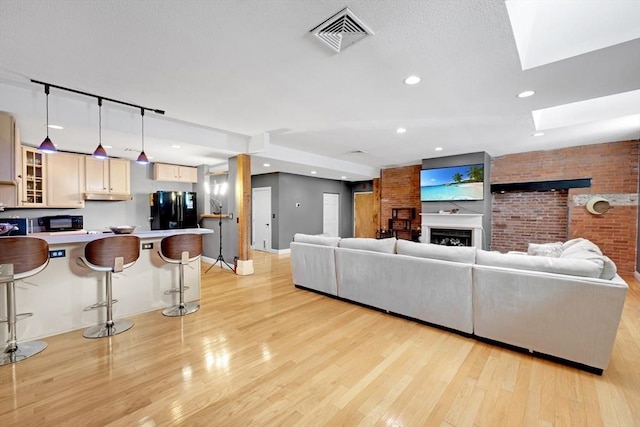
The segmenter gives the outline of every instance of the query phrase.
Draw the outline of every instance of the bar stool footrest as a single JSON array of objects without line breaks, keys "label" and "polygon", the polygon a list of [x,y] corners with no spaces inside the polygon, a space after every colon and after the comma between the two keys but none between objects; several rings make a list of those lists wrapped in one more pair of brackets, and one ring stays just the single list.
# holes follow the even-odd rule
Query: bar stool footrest
[{"label": "bar stool footrest", "polygon": [[[178,288],[173,288],[164,292],[165,295],[168,295],[176,293],[180,293],[180,289]],[[184,288],[185,291],[189,289],[188,285],[187,287],[186,285]]]},{"label": "bar stool footrest", "polygon": [[[29,312],[30,313],[21,313],[16,315],[16,321],[22,320],[29,317],[33,316],[33,313]],[[4,317],[2,318],[0,318],[0,323],[6,323],[8,322],[8,318]]]},{"label": "bar stool footrest", "polygon": [[9,364],[21,361],[38,353],[42,351],[47,347],[47,343],[42,341],[32,341],[28,342],[18,343],[17,348],[14,350],[5,351],[0,354],[0,366]]},{"label": "bar stool footrest", "polygon": [[[92,305],[84,308],[83,311],[89,311],[94,309],[106,307],[108,304],[108,302],[104,301],[103,302],[99,302]],[[112,302],[113,305],[119,301],[117,299],[113,299]]]},{"label": "bar stool footrest", "polygon": [[198,311],[200,307],[199,304],[191,303],[186,303],[183,305],[178,305],[167,308],[162,311],[162,314],[169,317],[176,317],[183,316],[194,313],[194,312]]},{"label": "bar stool footrest", "polygon": [[108,325],[106,322],[91,327],[87,329],[82,333],[85,338],[100,338],[112,336],[126,331],[131,328],[134,324],[133,322],[127,319],[121,319],[119,320],[115,320],[112,325]]}]

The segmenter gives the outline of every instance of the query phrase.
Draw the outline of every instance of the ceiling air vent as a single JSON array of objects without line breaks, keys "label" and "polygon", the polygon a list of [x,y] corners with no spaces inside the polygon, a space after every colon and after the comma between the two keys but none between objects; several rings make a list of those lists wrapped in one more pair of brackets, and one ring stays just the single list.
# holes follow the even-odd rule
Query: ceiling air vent
[{"label": "ceiling air vent", "polygon": [[370,35],[374,35],[374,32],[370,29],[348,8],[345,8],[310,31],[311,33],[323,43],[336,52],[338,52]]}]

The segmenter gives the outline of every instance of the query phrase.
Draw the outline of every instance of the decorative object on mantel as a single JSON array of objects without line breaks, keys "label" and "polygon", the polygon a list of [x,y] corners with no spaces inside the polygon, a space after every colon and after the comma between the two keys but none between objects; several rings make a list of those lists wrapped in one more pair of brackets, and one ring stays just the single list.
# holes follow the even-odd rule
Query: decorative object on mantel
[{"label": "decorative object on mantel", "polygon": [[441,214],[457,214],[459,211],[459,209],[455,208],[449,211],[441,210],[437,213]]}]

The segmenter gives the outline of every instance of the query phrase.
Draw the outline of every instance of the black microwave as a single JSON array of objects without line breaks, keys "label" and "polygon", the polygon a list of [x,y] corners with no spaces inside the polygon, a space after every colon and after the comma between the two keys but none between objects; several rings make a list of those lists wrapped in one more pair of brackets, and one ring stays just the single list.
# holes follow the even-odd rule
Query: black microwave
[{"label": "black microwave", "polygon": [[39,223],[40,226],[44,227],[44,230],[50,232],[62,231],[83,230],[83,216],[79,215],[58,215],[56,216],[48,216],[40,218]]}]

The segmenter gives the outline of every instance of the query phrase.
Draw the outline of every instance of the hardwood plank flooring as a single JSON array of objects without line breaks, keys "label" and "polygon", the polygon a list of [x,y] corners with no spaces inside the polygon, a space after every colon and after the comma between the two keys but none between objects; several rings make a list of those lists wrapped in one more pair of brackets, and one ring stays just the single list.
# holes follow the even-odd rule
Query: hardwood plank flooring
[{"label": "hardwood plank flooring", "polygon": [[202,278],[201,310],[183,318],[166,318],[158,311],[131,317],[136,325],[129,331],[108,339],[86,340],[80,330],[44,339],[50,345],[43,353],[16,364],[0,367],[0,426],[164,426],[181,425],[214,426],[507,426],[640,426],[640,282],[627,276],[630,287],[609,368],[601,377],[345,302],[293,287],[289,257],[253,252],[255,275],[241,277],[215,267]]}]

